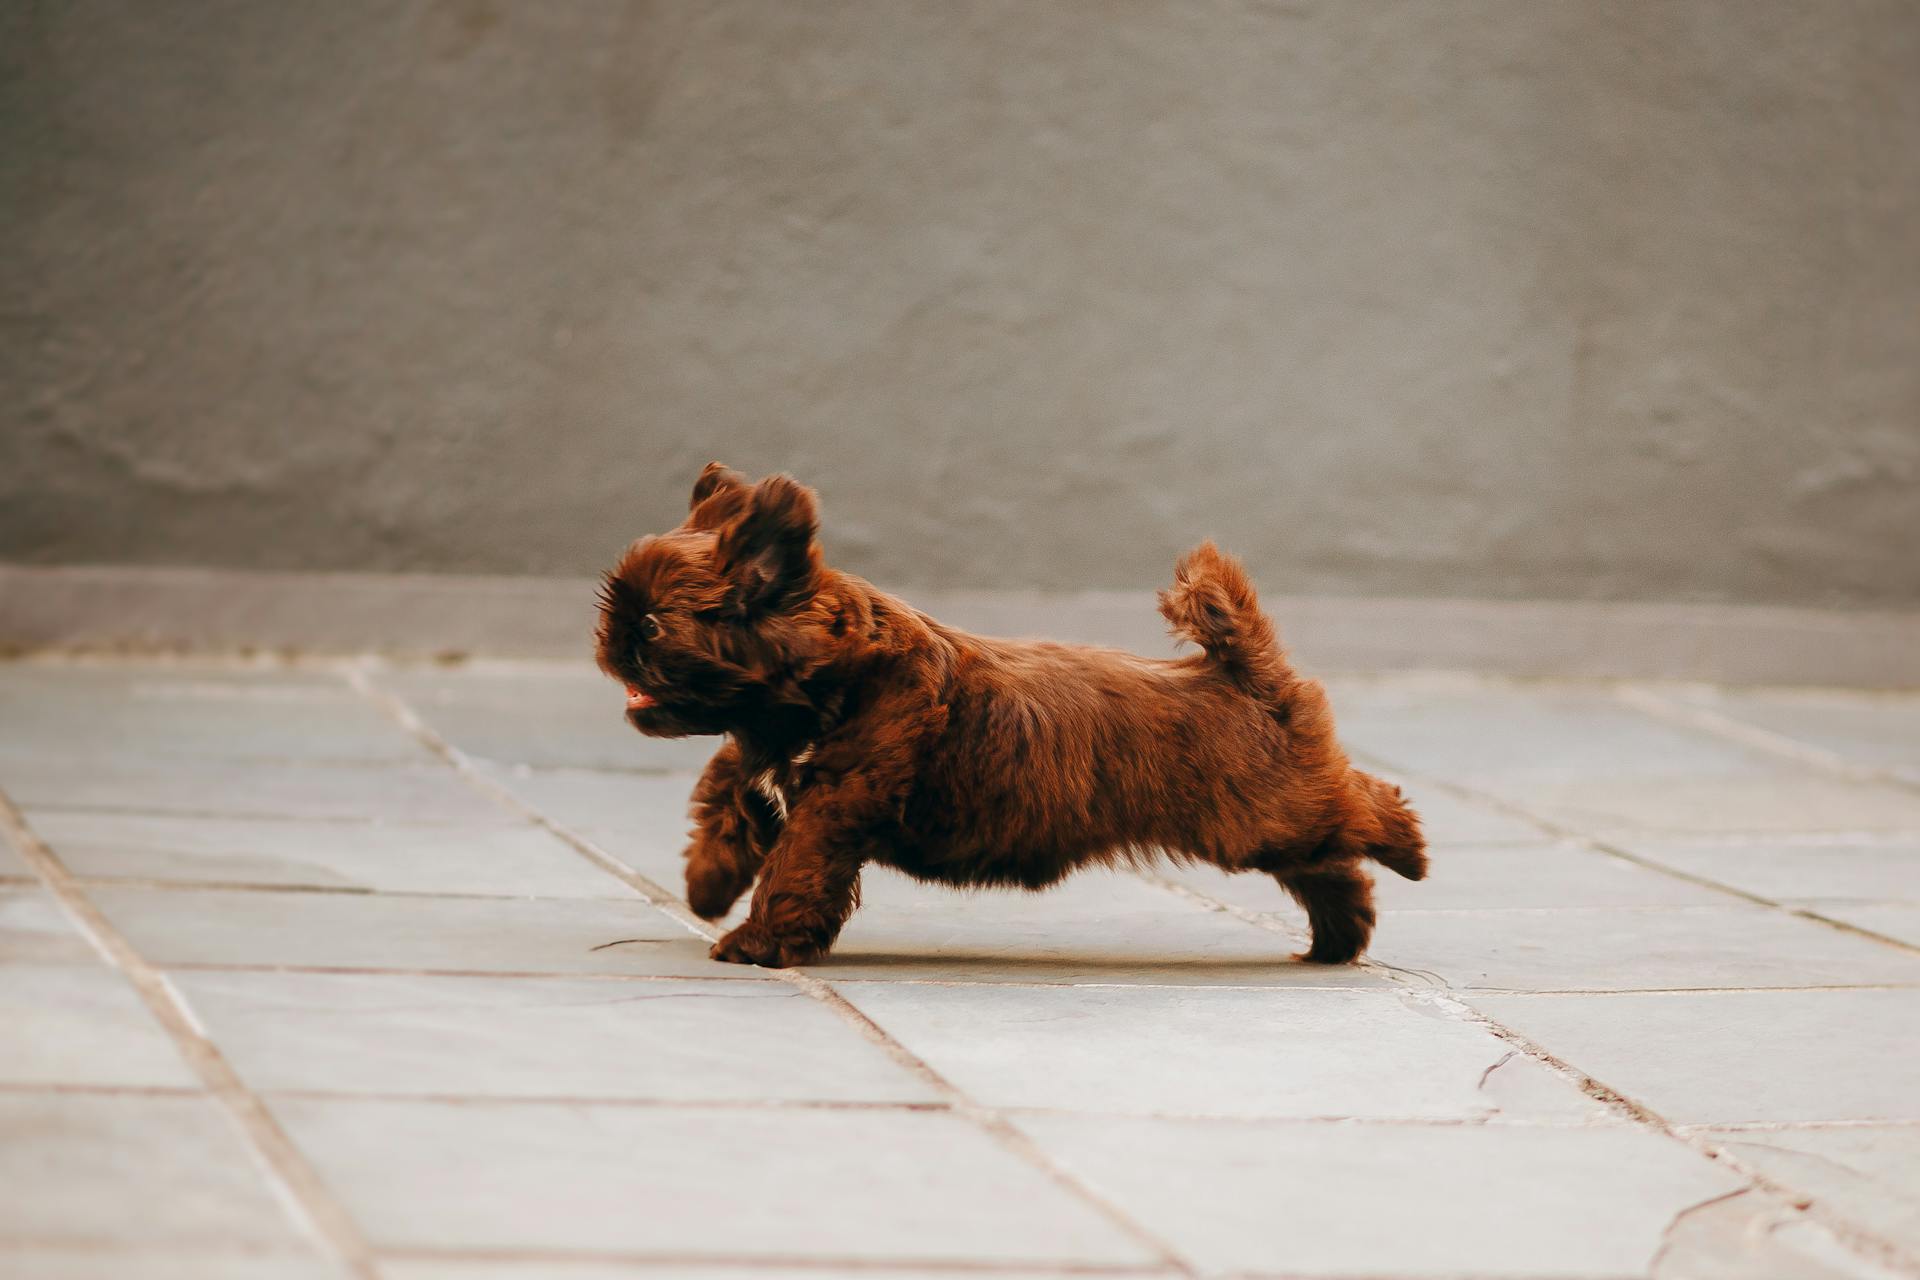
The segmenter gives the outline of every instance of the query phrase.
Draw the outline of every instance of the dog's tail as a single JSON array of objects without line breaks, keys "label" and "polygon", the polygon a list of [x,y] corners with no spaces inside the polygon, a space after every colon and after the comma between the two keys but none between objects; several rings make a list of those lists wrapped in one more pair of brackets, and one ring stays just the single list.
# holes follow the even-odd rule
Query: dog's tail
[{"label": "dog's tail", "polygon": [[1349,821],[1342,835],[1343,840],[1358,847],[1356,851],[1410,880],[1424,879],[1428,864],[1420,821],[1407,803],[1399,787],[1354,768],[1349,774],[1349,785],[1353,793]]},{"label": "dog's tail", "polygon": [[1177,562],[1174,584],[1158,593],[1159,609],[1176,635],[1199,644],[1213,661],[1253,696],[1277,705],[1290,699],[1298,682],[1270,620],[1260,609],[1255,591],[1241,564],[1207,540],[1187,553]]}]

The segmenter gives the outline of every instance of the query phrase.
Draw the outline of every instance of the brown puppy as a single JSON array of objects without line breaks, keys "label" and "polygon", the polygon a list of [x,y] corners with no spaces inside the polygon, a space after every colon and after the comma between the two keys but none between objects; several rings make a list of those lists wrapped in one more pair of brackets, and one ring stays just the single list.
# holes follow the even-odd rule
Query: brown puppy
[{"label": "brown puppy", "polygon": [[688,901],[703,918],[720,918],[757,879],[749,917],[712,948],[715,959],[782,967],[822,958],[855,905],[860,869],[870,860],[932,882],[1042,888],[1086,864],[1169,855],[1272,876],[1305,907],[1313,929],[1308,961],[1346,963],[1366,946],[1375,920],[1365,858],[1417,880],[1427,868],[1419,823],[1396,788],[1353,768],[1337,743],[1324,690],[1292,671],[1240,565],[1206,542],[1182,558],[1159,607],[1177,634],[1202,646],[1197,655],[1163,661],[1105,649],[978,637],[949,628],[820,559],[815,495],[785,475],[754,483],[715,462],[700,475],[683,525],[633,544],[603,586],[598,663],[627,687],[627,719],[646,735],[727,734],[694,792],[695,833],[687,853]]}]

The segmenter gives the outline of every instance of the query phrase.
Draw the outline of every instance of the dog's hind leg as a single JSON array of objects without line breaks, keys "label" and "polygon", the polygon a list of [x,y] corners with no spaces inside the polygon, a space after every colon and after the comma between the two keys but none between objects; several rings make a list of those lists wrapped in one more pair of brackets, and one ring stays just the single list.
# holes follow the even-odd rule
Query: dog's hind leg
[{"label": "dog's hind leg", "polygon": [[1352,961],[1367,947],[1375,922],[1371,878],[1356,862],[1345,860],[1298,865],[1273,872],[1282,887],[1302,906],[1309,918],[1312,934],[1310,948],[1300,957],[1312,963],[1339,964]]}]

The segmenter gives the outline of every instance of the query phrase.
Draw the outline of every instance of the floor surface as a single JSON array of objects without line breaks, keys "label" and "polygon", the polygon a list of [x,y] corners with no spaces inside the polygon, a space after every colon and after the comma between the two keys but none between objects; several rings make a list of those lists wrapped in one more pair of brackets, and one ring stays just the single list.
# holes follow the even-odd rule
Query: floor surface
[{"label": "floor surface", "polygon": [[1406,785],[1434,843],[1429,881],[1381,883],[1382,918],[1369,961],[1335,969],[1300,964],[1301,920],[1271,880],[1173,868],[1085,875],[1043,895],[945,892],[869,871],[863,904],[828,963],[785,974],[709,962],[710,930],[679,902],[686,793],[712,742],[650,743],[623,726],[619,689],[586,667],[474,663],[456,667],[77,660],[0,664],[0,1276],[515,1280],[770,1276],[1856,1277],[1913,1274],[1920,1258],[1920,696],[1402,676],[1329,681],[1345,738],[1360,761]]}]

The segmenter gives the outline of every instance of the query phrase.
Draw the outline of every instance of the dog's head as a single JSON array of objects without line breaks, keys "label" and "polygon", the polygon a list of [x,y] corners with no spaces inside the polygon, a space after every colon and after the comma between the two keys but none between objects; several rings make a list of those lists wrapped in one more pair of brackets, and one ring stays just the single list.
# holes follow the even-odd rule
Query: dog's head
[{"label": "dog's head", "polygon": [[845,630],[836,610],[818,601],[824,570],[816,543],[817,507],[813,492],[783,474],[755,483],[715,461],[703,470],[692,491],[689,516],[678,528],[634,542],[602,585],[597,643],[598,665],[627,688],[627,718],[641,733],[662,737],[708,734],[794,721],[812,708],[804,683],[823,660],[823,651]]}]

